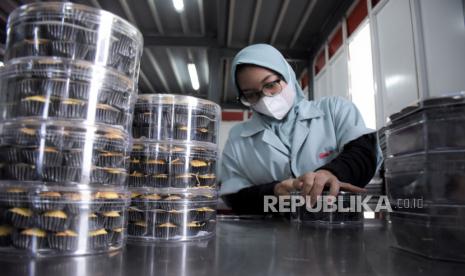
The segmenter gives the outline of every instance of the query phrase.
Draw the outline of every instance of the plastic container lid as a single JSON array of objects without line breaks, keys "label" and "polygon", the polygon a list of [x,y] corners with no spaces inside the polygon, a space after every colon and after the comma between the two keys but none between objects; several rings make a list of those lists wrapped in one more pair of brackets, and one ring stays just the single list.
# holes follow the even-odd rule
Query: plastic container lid
[{"label": "plastic container lid", "polygon": [[0,152],[2,159],[0,166],[1,170],[0,179],[22,181],[67,182],[67,186],[111,186],[122,187],[126,184],[128,160],[129,138],[126,133],[110,127],[75,124],[65,121],[50,121],[24,120],[26,121],[5,122],[0,125]]},{"label": "plastic container lid", "polygon": [[190,96],[171,94],[142,94],[138,96],[137,105],[147,104],[158,105],[172,105],[192,107],[199,107],[197,108],[207,107],[218,112],[221,110],[219,105],[211,101]]},{"label": "plastic container lid", "polygon": [[[425,109],[438,108],[465,104],[465,90],[460,92],[448,94],[440,97],[434,97],[423,100],[421,100],[414,104],[406,107],[399,112],[393,114],[389,116],[389,120],[388,127],[397,121]],[[447,114],[444,115],[447,116]]]},{"label": "plastic container lid", "polygon": [[127,208],[129,201],[129,193],[123,189],[74,189],[65,187],[66,183],[59,183],[55,186],[46,186],[42,183],[14,182],[2,182],[0,184],[0,225],[3,231],[0,246],[0,253],[11,255],[39,257],[92,254],[107,252],[118,249],[124,246],[126,232]]},{"label": "plastic container lid", "polygon": [[62,24],[64,22],[68,22],[74,25],[80,25],[94,30],[98,30],[98,26],[111,23],[111,28],[137,41],[139,45],[143,45],[143,38],[142,34],[139,30],[124,19],[112,13],[102,10],[83,5],[66,2],[48,2],[44,3],[33,3],[21,6],[13,11],[9,16],[7,29],[22,21],[28,21],[33,22],[37,20],[40,21],[44,21],[48,24],[55,22]]},{"label": "plastic container lid", "polygon": [[[138,199],[143,199],[146,201],[162,202],[171,203],[209,203],[213,203],[217,202],[218,197],[218,193],[214,190],[204,189],[198,189],[166,188],[128,188],[131,193],[131,197],[133,200]],[[157,195],[160,197],[154,198],[140,198],[144,195]]]},{"label": "plastic container lid", "polygon": [[[0,79],[4,79],[20,77],[36,77],[46,79],[69,79],[75,81],[83,81],[93,85],[93,89],[109,89],[114,91],[130,93],[136,95],[135,84],[131,79],[111,68],[93,64],[87,61],[53,57],[23,57],[21,58],[16,58],[10,61],[4,66],[0,72]],[[3,93],[11,93],[14,91],[3,91]]]},{"label": "plastic container lid", "polygon": [[134,138],[142,138],[152,140],[176,140],[199,141],[210,142],[216,144],[219,130],[219,125],[221,118],[221,109],[217,104],[210,101],[189,96],[176,95],[172,94],[143,94],[139,96],[134,108],[133,135]]},{"label": "plastic container lid", "polygon": [[147,187],[166,188],[170,187],[178,189],[188,188],[193,190],[210,189],[216,189],[217,175],[217,146],[210,143],[197,143],[177,141],[176,142],[162,141],[158,142],[152,141],[148,141],[134,140],[132,147],[131,157],[130,162],[129,187]]},{"label": "plastic container lid", "polygon": [[211,237],[215,233],[216,217],[217,195],[214,191],[209,193],[204,191],[192,192],[156,189],[131,189],[131,205],[128,210],[128,238],[137,241],[177,241],[199,239]]},{"label": "plastic container lid", "polygon": [[387,176],[393,173],[412,173],[428,171],[444,172],[445,173],[455,171],[465,171],[465,156],[463,151],[438,151],[436,152],[429,152],[427,155],[422,152],[396,157],[387,158],[385,162],[386,172]]},{"label": "plastic container lid", "polygon": [[[58,136],[65,136],[76,142],[84,142],[93,141],[96,143],[107,143],[125,150],[129,147],[130,139],[127,133],[118,129],[104,125],[79,123],[71,122],[64,120],[37,120],[33,119],[31,120],[5,121],[0,124],[0,137],[2,144],[7,145],[14,143],[17,144],[40,141],[39,137],[51,141]],[[23,141],[18,140],[18,135],[21,135],[24,134],[24,138],[28,137],[35,140],[26,139]]]},{"label": "plastic container lid", "polygon": [[94,188],[74,186],[72,187],[68,186],[67,183],[53,183],[18,181],[0,181],[0,202],[31,203],[49,202],[71,204],[101,204],[105,203],[116,204],[116,203],[121,204],[128,205],[130,200],[130,192],[123,188]]},{"label": "plastic container lid", "polygon": [[132,151],[136,153],[142,152],[147,152],[147,150],[163,153],[172,154],[200,155],[212,156],[215,157],[218,149],[218,145],[208,142],[197,141],[169,140],[161,140],[139,139],[133,139],[132,147]]},{"label": "plastic container lid", "polygon": [[0,111],[2,119],[7,120],[14,119],[51,118],[59,120],[63,119],[92,124],[106,124],[113,127],[117,127],[129,132],[131,126],[132,110],[134,106],[136,95],[134,88],[135,82],[111,69],[105,67],[92,65],[88,62],[66,59],[33,57],[16,59],[6,65],[0,72]]},{"label": "plastic container lid", "polygon": [[7,28],[7,41],[5,51],[5,61],[10,61],[17,58],[34,56],[47,57],[53,56],[78,60],[85,60],[110,67],[128,76],[136,83],[138,78],[140,63],[143,47],[143,41],[142,34],[133,26],[126,21],[110,13],[89,7],[68,3],[57,2],[53,3],[35,3],[22,6],[12,12],[9,18]]}]

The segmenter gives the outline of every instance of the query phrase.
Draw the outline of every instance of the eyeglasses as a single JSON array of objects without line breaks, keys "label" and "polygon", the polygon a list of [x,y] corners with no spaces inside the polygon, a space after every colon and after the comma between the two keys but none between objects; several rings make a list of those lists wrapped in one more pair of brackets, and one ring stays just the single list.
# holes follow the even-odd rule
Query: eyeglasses
[{"label": "eyeglasses", "polygon": [[238,98],[239,101],[246,106],[250,106],[254,105],[264,96],[272,97],[277,95],[282,92],[282,87],[280,83],[281,83],[282,79],[278,79],[264,84],[261,90],[257,91],[244,91],[240,92],[241,94]]}]

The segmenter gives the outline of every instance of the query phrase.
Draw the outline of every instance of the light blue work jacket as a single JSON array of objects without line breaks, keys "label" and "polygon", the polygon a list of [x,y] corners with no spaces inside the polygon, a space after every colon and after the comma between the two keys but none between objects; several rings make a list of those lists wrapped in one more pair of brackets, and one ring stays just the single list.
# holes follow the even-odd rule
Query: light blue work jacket
[{"label": "light blue work jacket", "polygon": [[[259,116],[254,116],[249,120],[235,126],[231,130],[222,155],[221,178],[222,183],[220,193],[222,195],[234,193],[246,187],[284,180],[292,177],[296,177],[315,170],[334,159],[342,150],[344,145],[351,141],[375,130],[366,128],[360,113],[353,103],[340,97],[329,97],[314,101],[303,100],[298,103],[299,107],[292,140],[291,153],[276,135],[262,120]],[[382,160],[381,151],[378,146],[378,168]]]}]

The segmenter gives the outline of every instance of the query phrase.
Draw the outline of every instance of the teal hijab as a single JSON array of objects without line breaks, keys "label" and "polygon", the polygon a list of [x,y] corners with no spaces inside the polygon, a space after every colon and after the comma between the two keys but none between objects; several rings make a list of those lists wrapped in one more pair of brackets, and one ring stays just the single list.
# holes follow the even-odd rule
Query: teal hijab
[{"label": "teal hijab", "polygon": [[288,113],[281,121],[274,118],[255,112],[253,116],[256,116],[276,134],[288,150],[290,155],[295,123],[296,123],[298,112],[298,103],[305,99],[301,88],[298,82],[297,82],[295,73],[282,54],[275,48],[267,44],[254,44],[243,49],[234,57],[232,64],[232,79],[238,90],[236,79],[236,70],[238,65],[243,64],[257,65],[274,71],[282,76],[287,84],[288,85],[294,85],[294,89],[296,93],[293,106]]}]

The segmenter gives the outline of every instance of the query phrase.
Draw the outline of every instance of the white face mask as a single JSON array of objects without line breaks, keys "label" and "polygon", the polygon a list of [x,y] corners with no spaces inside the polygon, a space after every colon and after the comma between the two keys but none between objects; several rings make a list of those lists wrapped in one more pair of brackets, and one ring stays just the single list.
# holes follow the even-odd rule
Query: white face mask
[{"label": "white face mask", "polygon": [[287,85],[281,92],[281,93],[277,95],[272,97],[264,96],[254,105],[252,107],[254,110],[260,113],[274,118],[279,120],[283,119],[292,107],[294,103],[295,94],[296,94],[293,83]]}]

